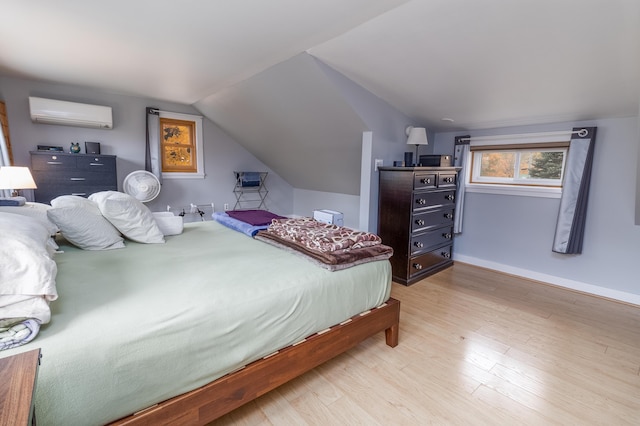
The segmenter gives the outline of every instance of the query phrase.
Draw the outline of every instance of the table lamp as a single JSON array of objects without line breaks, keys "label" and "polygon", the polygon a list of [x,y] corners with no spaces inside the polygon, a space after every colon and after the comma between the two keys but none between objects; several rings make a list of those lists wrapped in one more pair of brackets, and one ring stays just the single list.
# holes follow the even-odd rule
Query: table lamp
[{"label": "table lamp", "polygon": [[0,168],[0,189],[8,189],[12,190],[11,196],[14,197],[19,196],[19,189],[36,189],[37,187],[35,183],[28,167],[12,166],[4,166]]},{"label": "table lamp", "polygon": [[[418,127],[408,126],[405,130],[408,137],[407,140],[407,144],[416,146],[415,157],[415,164],[418,165],[419,163],[418,151],[419,145],[428,145],[428,142],[426,133],[426,129],[422,127]],[[410,166],[409,164],[405,166]]]}]

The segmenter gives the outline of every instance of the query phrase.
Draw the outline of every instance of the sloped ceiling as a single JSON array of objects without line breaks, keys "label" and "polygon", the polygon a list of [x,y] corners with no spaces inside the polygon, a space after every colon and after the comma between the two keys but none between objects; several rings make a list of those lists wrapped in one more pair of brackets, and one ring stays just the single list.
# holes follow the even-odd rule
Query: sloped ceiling
[{"label": "sloped ceiling", "polygon": [[[458,0],[410,1],[333,39],[313,48],[309,52],[388,102],[410,117],[430,123],[432,129],[471,129],[637,115],[640,95],[640,1],[636,0],[500,0],[480,1]],[[441,118],[451,118],[455,123],[443,122]]]},{"label": "sloped ceiling", "polygon": [[0,33],[0,74],[90,86],[130,94],[189,104],[252,76],[267,68],[334,37],[406,1],[402,0],[179,0],[111,0],[107,2],[79,0],[2,1]]},{"label": "sloped ceiling", "polygon": [[357,195],[360,189],[360,168],[362,133],[367,127],[341,96],[318,67],[314,59],[306,53],[302,53],[229,88],[218,92],[196,103],[195,107],[220,126],[264,163],[297,188]]}]

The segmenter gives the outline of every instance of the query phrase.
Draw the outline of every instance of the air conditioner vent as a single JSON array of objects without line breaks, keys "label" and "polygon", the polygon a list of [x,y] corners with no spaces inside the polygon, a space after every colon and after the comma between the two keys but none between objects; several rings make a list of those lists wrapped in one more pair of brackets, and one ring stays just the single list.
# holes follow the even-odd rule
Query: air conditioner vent
[{"label": "air conditioner vent", "polygon": [[112,112],[112,107],[64,101],[35,97],[29,97],[30,112],[31,120],[35,123],[53,124],[104,129],[113,129]]}]

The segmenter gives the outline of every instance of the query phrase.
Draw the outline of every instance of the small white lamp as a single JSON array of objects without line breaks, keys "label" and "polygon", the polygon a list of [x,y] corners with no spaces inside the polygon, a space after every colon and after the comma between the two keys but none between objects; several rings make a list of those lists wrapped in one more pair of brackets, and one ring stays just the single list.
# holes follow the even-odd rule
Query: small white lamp
[{"label": "small white lamp", "polygon": [[11,196],[15,197],[19,195],[18,190],[23,189],[38,189],[35,183],[28,167],[12,166],[5,166],[0,168],[0,189],[8,189],[12,190]]},{"label": "small white lamp", "polygon": [[428,145],[428,142],[426,133],[426,129],[422,127],[418,127],[408,126],[405,130],[408,137],[407,140],[407,144],[416,146],[415,160],[415,164],[419,165],[418,150],[419,145]]}]

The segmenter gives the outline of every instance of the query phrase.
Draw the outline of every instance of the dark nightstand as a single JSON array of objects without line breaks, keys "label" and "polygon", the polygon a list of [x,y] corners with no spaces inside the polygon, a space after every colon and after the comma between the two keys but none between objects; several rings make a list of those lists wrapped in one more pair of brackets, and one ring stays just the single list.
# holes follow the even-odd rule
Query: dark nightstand
[{"label": "dark nightstand", "polygon": [[40,349],[36,349],[31,351],[0,359],[0,426],[29,425],[35,425],[34,402],[34,394],[40,357]]}]

